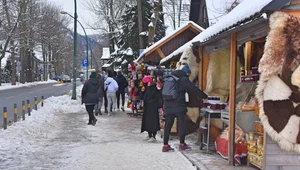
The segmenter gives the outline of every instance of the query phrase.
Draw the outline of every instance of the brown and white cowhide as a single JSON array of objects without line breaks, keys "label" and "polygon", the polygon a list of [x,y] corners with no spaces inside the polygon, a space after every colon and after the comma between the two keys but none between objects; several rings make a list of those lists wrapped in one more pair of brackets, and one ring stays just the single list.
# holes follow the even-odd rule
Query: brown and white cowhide
[{"label": "brown and white cowhide", "polygon": [[297,18],[282,12],[275,12],[270,17],[270,29],[265,46],[264,54],[259,64],[259,70],[261,74],[255,94],[259,102],[260,112],[259,116],[267,133],[283,150],[290,151],[294,151],[300,153],[300,91],[299,93],[300,85],[300,70],[299,66],[300,62],[300,22]]},{"label": "brown and white cowhide", "polygon": [[181,56],[179,62],[177,62],[177,64],[176,69],[178,70],[182,69],[182,67],[186,64],[188,65],[191,70],[191,75],[189,77],[190,81],[192,82],[197,78],[198,74],[199,64],[200,60],[198,56],[198,54],[197,47],[194,47],[188,46],[184,51]]}]

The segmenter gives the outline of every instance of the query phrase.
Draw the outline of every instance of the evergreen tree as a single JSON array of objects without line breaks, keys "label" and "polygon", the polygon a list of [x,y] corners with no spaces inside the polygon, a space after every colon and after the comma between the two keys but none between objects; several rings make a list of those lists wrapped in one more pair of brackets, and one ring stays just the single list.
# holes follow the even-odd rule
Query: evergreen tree
[{"label": "evergreen tree", "polygon": [[[125,50],[129,48],[133,49],[133,54],[135,58],[138,56],[139,48],[139,36],[143,36],[144,44],[148,44],[147,36],[139,35],[138,26],[138,11],[137,4],[133,5],[128,5],[127,3],[125,12],[122,18],[121,24],[122,26],[121,28],[122,32],[119,36],[119,40],[118,45],[120,46],[120,50]],[[153,12],[153,8],[149,2],[151,2],[148,0],[142,0],[143,23],[143,29],[146,33],[148,30],[148,26],[150,22],[151,16]],[[157,27],[155,33],[155,42],[161,39],[165,34],[166,27],[163,24],[162,20],[159,19],[157,22]],[[130,57],[126,56],[128,60],[128,62],[131,62],[134,58],[130,59]],[[118,56],[116,57],[120,57],[122,56]]]},{"label": "evergreen tree", "polygon": [[12,65],[11,60],[8,59],[6,62],[6,67],[5,65],[4,72],[5,76],[4,77],[4,81],[7,83],[11,82],[12,76]]}]

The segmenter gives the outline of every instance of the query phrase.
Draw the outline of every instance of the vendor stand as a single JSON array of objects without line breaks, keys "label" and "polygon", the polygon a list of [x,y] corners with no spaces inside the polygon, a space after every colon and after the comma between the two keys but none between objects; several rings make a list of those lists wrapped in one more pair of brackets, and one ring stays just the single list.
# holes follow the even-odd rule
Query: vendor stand
[{"label": "vendor stand", "polygon": [[[209,28],[197,37],[194,40],[194,45],[199,46],[199,56],[202,62],[199,65],[199,87],[204,90],[205,84],[205,70],[207,67],[203,64],[205,59],[204,55],[210,53],[214,50],[224,49],[230,41],[230,72],[229,101],[228,110],[223,112],[229,114],[220,117],[224,120],[228,118],[227,122],[229,126],[228,147],[228,156],[229,164],[235,165],[236,141],[236,127],[240,114],[237,110],[238,103],[236,98],[237,94],[236,82],[240,81],[240,68],[236,66],[238,62],[237,55],[238,47],[245,43],[246,45],[245,51],[246,51],[244,68],[249,72],[252,68],[258,65],[253,65],[254,62],[261,64],[260,57],[253,58],[253,52],[252,48],[253,42],[265,39],[265,36],[273,36],[268,34],[269,25],[268,18],[273,11],[280,9],[284,7],[286,12],[298,17],[300,16],[299,6],[293,6],[293,3],[300,3],[297,1],[281,1],[277,0],[257,1],[254,2],[245,0],[228,15],[226,22],[232,22],[234,23],[216,24]],[[261,125],[267,125],[264,110],[263,102],[260,98],[259,103],[259,108],[255,105],[253,109],[248,111],[253,119],[247,118],[248,122],[253,121],[253,133],[247,132],[247,145],[248,165],[257,167],[261,169],[299,169],[300,162],[295,159],[299,157],[300,149],[299,144],[293,143],[286,145],[280,143],[280,139],[288,138],[287,134],[279,134],[274,136],[271,131],[267,129],[268,134],[262,130]],[[238,9],[243,9],[245,13],[249,12],[249,15],[243,20],[233,18],[235,14],[238,14]],[[247,73],[245,79],[250,78],[253,82],[257,81],[257,75]],[[283,49],[290,46],[283,43],[291,41],[279,41],[282,46],[276,48]],[[295,117],[296,123],[295,127],[299,127],[298,117]],[[256,11],[249,7],[256,3]],[[258,115],[263,119],[261,124],[258,120]],[[223,28],[225,24],[233,26],[228,28]],[[282,65],[273,65],[273,67],[282,68]],[[265,77],[261,78],[262,82],[267,83]],[[274,59],[270,58],[264,61],[272,62]],[[245,102],[250,103],[248,96]],[[266,45],[265,52],[270,48]],[[294,18],[294,24],[299,24]],[[298,53],[298,47],[293,51]],[[262,13],[268,11],[267,15]],[[287,74],[282,74],[283,78]],[[277,61],[286,61],[284,59]],[[197,43],[195,40],[200,40]],[[276,38],[281,37],[277,35]],[[297,131],[298,128],[293,129]],[[285,35],[285,33],[280,35]]]}]

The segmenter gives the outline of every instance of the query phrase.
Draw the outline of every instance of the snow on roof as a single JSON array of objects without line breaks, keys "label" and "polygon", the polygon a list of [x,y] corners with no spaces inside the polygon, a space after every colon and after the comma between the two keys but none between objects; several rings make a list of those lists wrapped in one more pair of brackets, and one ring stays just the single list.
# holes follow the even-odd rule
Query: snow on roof
[{"label": "snow on roof", "polygon": [[111,63],[107,63],[103,65],[101,66],[103,67],[110,67],[111,65]]},{"label": "snow on roof", "polygon": [[274,0],[245,0],[242,2],[230,12],[225,16],[222,19],[222,20],[213,25],[209,27],[204,31],[193,39],[192,42],[198,41],[202,41],[202,42],[216,34],[217,34],[222,31],[227,29],[239,22],[243,21],[246,19],[259,12],[267,5]]},{"label": "snow on roof", "polygon": [[101,59],[110,59],[110,51],[109,47],[104,47],[103,50]]},{"label": "snow on roof", "polygon": [[133,51],[132,48],[128,47],[130,48],[128,48],[125,50],[119,50],[121,51],[117,50],[115,51],[110,55],[129,55],[127,56],[133,55]]},{"label": "snow on roof", "polygon": [[230,12],[225,16],[220,21],[213,25],[209,27],[191,40],[164,58],[160,61],[160,64],[183,52],[186,47],[190,46],[193,42],[197,42],[198,41],[203,42],[207,40],[211,37],[229,28],[239,22],[243,21],[253,15],[259,12],[267,5],[274,0],[245,0],[242,2]]},{"label": "snow on roof", "polygon": [[156,47],[158,45],[166,40],[174,34],[178,32],[188,25],[191,24],[196,27],[202,31],[206,30],[205,29],[201,27],[192,21],[189,21],[187,22],[183,25],[177,29],[173,31],[173,32],[168,35],[167,35],[152,45],[148,48],[143,51],[140,55],[134,62],[136,62],[140,60],[143,56],[144,55],[149,51]]}]

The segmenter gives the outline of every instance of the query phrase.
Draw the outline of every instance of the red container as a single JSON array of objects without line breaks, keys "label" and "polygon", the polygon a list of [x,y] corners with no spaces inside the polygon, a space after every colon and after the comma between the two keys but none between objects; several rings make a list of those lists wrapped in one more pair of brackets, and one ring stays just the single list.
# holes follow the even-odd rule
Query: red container
[{"label": "red container", "polygon": [[210,109],[215,110],[219,109],[218,108],[218,104],[210,104]]},{"label": "red container", "polygon": [[220,103],[220,110],[222,110],[226,108],[226,103]]},{"label": "red container", "polygon": [[253,74],[252,77],[252,81],[258,81],[259,79],[259,74]]},{"label": "red container", "polygon": [[202,107],[205,108],[210,104],[206,102],[204,102]]}]

